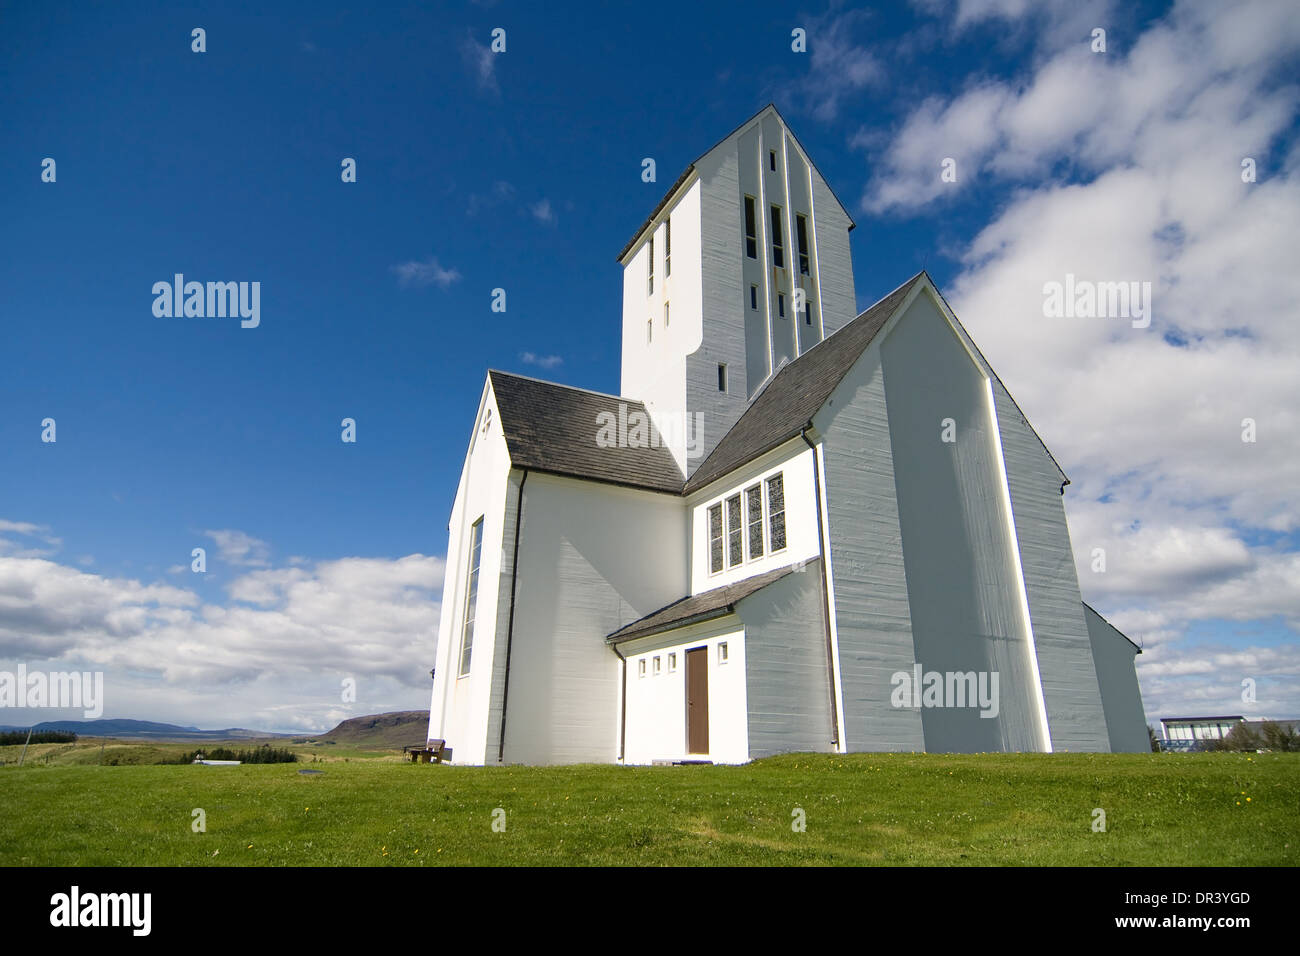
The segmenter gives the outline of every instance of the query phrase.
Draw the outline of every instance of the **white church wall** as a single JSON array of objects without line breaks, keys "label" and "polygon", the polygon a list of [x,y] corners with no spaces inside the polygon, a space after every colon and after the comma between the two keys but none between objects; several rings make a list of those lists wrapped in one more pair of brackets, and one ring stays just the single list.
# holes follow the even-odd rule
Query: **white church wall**
[{"label": "white church wall", "polygon": [[[690,553],[691,595],[719,587],[817,556],[819,551],[811,450],[801,438],[796,438],[692,495],[688,498],[691,520]],[[751,558],[747,533],[743,535],[745,561],[732,567],[726,567],[725,500],[738,492],[741,496],[742,519],[746,515],[744,490],[758,483],[766,488],[765,481],[778,473],[782,474],[785,504],[786,548],[774,552],[769,549],[767,494],[764,494],[764,554]],[[710,572],[709,507],[723,503],[724,527],[724,569],[715,573]]]},{"label": "white church wall", "polygon": [[684,596],[686,589],[687,518],[681,498],[532,472],[525,483],[509,687],[506,703],[505,761],[538,764],[615,761],[617,754],[620,674],[618,657],[604,643],[606,635]]},{"label": "white church wall", "polygon": [[817,170],[813,168],[811,175],[814,218],[814,231],[816,235],[817,283],[820,294],[820,306],[824,335],[829,335],[854,319],[857,313],[849,234],[850,218],[840,205],[829,186]]},{"label": "white church wall", "polygon": [[[625,764],[647,764],[657,760],[707,759],[717,763],[743,763],[749,759],[747,730],[744,632],[734,614],[724,618],[628,642],[620,648],[628,662]],[[686,735],[685,656],[688,649],[707,647],[708,675],[709,753],[689,754]],[[720,656],[719,644],[726,644],[726,660]],[[659,671],[655,673],[655,658],[659,660]]]},{"label": "white church wall", "polygon": [[[511,463],[490,386],[485,388],[450,523],[430,721],[429,737],[445,739],[457,763],[483,763],[487,750],[487,730],[497,611],[503,594],[502,554],[506,517],[505,501]],[[468,584],[467,569],[472,525],[482,516],[483,524],[474,635],[468,676],[460,676],[459,671]],[[485,432],[483,426],[489,412],[492,419]]]},{"label": "white church wall", "polygon": [[1150,753],[1150,739],[1135,667],[1136,648],[1118,631],[1087,605],[1082,605],[1093,652],[1093,659],[1100,689],[1110,751],[1116,752]]},{"label": "white church wall", "polygon": [[[701,254],[701,183],[697,180],[686,188],[675,202],[662,211],[653,232],[655,263],[653,292],[648,292],[649,233],[625,263],[623,294],[623,339],[620,394],[644,401],[684,474],[687,469],[687,356],[700,349],[703,333]],[[665,259],[668,246],[666,222],[671,217],[671,273]],[[693,460],[698,464],[706,452],[701,448]]]},{"label": "white church wall", "polygon": [[926,749],[920,712],[891,706],[891,675],[911,668],[915,660],[884,385],[879,350],[873,346],[857,361],[813,420],[825,454],[824,492],[831,545],[827,565],[834,598],[834,619],[841,701],[842,747],[847,751],[920,751]]},{"label": "white church wall", "polygon": [[1028,625],[1023,587],[1002,470],[999,439],[985,375],[927,293],[913,296],[880,345],[916,663],[926,672],[990,675],[998,673],[997,716],[973,706],[922,707],[921,716],[927,751],[957,752],[1049,750],[1045,731],[1032,632]]}]

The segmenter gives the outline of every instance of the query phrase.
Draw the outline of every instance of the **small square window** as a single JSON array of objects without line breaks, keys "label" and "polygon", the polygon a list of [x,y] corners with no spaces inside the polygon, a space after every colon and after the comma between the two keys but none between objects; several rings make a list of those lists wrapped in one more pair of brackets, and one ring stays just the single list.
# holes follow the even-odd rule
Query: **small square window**
[{"label": "small square window", "polygon": [[658,676],[661,672],[661,656],[653,656],[653,675]]},{"label": "small square window", "polygon": [[670,673],[675,672],[677,668],[677,657],[676,653],[670,653],[668,656],[668,669]]},{"label": "small square window", "polygon": [[724,664],[728,662],[728,643],[724,641],[718,643],[718,664]]},{"label": "small square window", "polygon": [[638,661],[638,677],[643,678],[646,676],[647,666],[646,658],[643,658]]}]

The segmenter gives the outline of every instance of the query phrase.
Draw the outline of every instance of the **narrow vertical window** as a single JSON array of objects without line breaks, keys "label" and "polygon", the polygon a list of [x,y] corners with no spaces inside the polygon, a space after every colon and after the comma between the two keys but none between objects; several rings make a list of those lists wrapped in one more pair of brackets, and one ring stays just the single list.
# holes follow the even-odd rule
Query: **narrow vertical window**
[{"label": "narrow vertical window", "polygon": [[653,320],[651,319],[647,321],[647,344],[650,344],[652,342],[653,332]]},{"label": "narrow vertical window", "polygon": [[746,254],[748,258],[757,259],[756,207],[754,198],[748,195],[744,197],[745,217]]},{"label": "narrow vertical window", "polygon": [[724,641],[718,644],[718,661],[721,665],[727,663],[729,655],[728,654],[728,643]]},{"label": "narrow vertical window", "polygon": [[768,501],[768,513],[769,547],[771,552],[780,551],[786,547],[786,528],[784,503],[783,480],[782,474],[778,474],[766,480],[766,486]]},{"label": "narrow vertical window", "polygon": [[805,299],[804,312],[805,324],[811,326],[812,324],[812,303],[811,296],[806,296]]},{"label": "narrow vertical window", "polygon": [[770,209],[771,217],[773,266],[784,269],[784,250],[781,208],[773,204]]},{"label": "narrow vertical window", "polygon": [[750,559],[761,557],[764,552],[764,539],[762,493],[761,485],[756,484],[745,491],[747,533]]},{"label": "narrow vertical window", "polygon": [[784,318],[786,314],[785,309],[785,298],[784,293],[778,293],[777,297],[778,303],[778,316]]},{"label": "narrow vertical window", "polygon": [[646,674],[647,663],[645,658],[641,658],[638,662],[638,674],[639,678],[644,678]]},{"label": "narrow vertical window", "polygon": [[727,535],[728,567],[732,567],[743,563],[743,534],[741,508],[741,496],[737,493],[726,500]]},{"label": "narrow vertical window", "polygon": [[750,309],[757,311],[758,307],[758,288],[756,284],[750,284]]},{"label": "narrow vertical window", "polygon": [[665,226],[665,277],[671,276],[671,219],[666,219],[664,224]]},{"label": "narrow vertical window", "polygon": [[802,215],[797,215],[796,220],[797,237],[800,274],[805,275],[810,275],[810,260],[808,246],[806,217]]},{"label": "narrow vertical window", "polygon": [[721,571],[723,567],[723,543],[722,510],[721,505],[713,505],[708,510],[710,558],[710,573],[715,573]]},{"label": "narrow vertical window", "polygon": [[677,668],[677,657],[676,653],[670,653],[668,656],[668,671],[671,673],[675,672]]},{"label": "narrow vertical window", "polygon": [[727,365],[724,363],[718,363],[718,391],[724,393],[728,391],[727,372]]},{"label": "narrow vertical window", "polygon": [[769,167],[771,171],[776,172],[776,150],[769,150]]},{"label": "narrow vertical window", "polygon": [[465,612],[462,640],[462,645],[459,662],[459,676],[467,676],[470,669],[475,620],[483,519],[481,516],[472,526],[466,591]]},{"label": "narrow vertical window", "polygon": [[658,676],[661,672],[661,656],[654,656],[652,668],[654,676]]},{"label": "narrow vertical window", "polygon": [[664,309],[664,320],[665,328],[669,327],[670,321],[670,316],[669,303],[665,302]]},{"label": "narrow vertical window", "polygon": [[654,239],[652,234],[648,242],[647,271],[647,295],[652,294],[654,290],[654,262],[655,258],[654,249]]}]

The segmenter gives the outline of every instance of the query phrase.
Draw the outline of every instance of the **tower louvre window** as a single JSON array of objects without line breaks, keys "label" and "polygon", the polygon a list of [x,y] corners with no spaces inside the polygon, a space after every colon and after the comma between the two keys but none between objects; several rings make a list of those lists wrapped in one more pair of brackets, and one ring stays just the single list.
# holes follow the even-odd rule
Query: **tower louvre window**
[{"label": "tower louvre window", "polygon": [[808,247],[806,216],[797,215],[796,220],[797,236],[800,274],[805,275],[810,275],[810,261]]},{"label": "tower louvre window", "polygon": [[770,210],[771,216],[773,265],[779,268],[785,268],[782,220],[782,215],[780,207],[776,205],[772,205]]},{"label": "tower louvre window", "polygon": [[745,213],[745,224],[746,254],[748,258],[757,259],[756,205],[753,197],[746,195],[744,199]]}]

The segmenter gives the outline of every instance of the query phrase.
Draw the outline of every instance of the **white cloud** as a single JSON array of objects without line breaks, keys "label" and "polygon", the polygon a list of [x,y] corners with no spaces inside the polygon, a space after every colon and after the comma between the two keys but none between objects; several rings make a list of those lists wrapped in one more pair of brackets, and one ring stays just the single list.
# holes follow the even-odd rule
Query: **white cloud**
[{"label": "white cloud", "polygon": [[469,69],[481,90],[493,94],[499,94],[499,86],[495,71],[497,54],[493,53],[488,44],[478,42],[472,35],[468,34],[462,39],[461,48],[462,60]]},{"label": "white cloud", "polygon": [[0,519],[0,556],[6,556],[24,558],[37,558],[50,557],[58,553],[62,546],[62,539],[51,535],[49,527],[28,522],[20,522]]},{"label": "white cloud", "polygon": [[562,364],[563,360],[561,356],[555,355],[538,355],[532,352],[527,351],[520,354],[520,360],[526,364],[535,365],[545,369],[552,369]]},{"label": "white cloud", "polygon": [[206,530],[203,535],[213,540],[217,546],[220,559],[229,564],[240,566],[265,566],[269,560],[269,545],[265,542],[233,528],[223,530]]},{"label": "white cloud", "polygon": [[391,266],[390,270],[397,274],[401,285],[421,287],[436,284],[439,288],[446,289],[462,277],[460,272],[454,268],[443,268],[436,257],[430,257],[423,261],[410,261]]},{"label": "white cloud", "polygon": [[529,211],[537,220],[546,224],[554,225],[556,222],[556,215],[548,198],[544,198],[539,201],[529,205]]},{"label": "white cloud", "polygon": [[[228,584],[228,603],[206,603],[190,589],[85,573],[47,560],[0,557],[0,659],[29,662],[50,661],[69,667],[104,671],[108,698],[105,715],[170,719],[212,727],[253,724],[265,729],[327,729],[338,717],[425,706],[437,634],[443,560],[417,554],[394,560],[355,557],[314,563],[309,567],[260,569],[248,572]],[[349,711],[340,700],[340,681],[347,676],[358,682],[358,704]]]},{"label": "white cloud", "polygon": [[793,84],[793,94],[818,120],[829,121],[838,117],[844,98],[884,80],[886,73],[880,58],[868,47],[853,40],[855,32],[875,16],[871,11],[861,9],[844,11],[834,7],[824,15],[807,19],[804,26],[806,30],[808,72]]},{"label": "white cloud", "polygon": [[[1300,272],[1293,266],[1296,229],[1300,216],[1300,146],[1295,133],[1300,90],[1278,82],[1300,49],[1300,22],[1289,3],[1258,2],[1236,5],[1180,4],[1117,51],[1088,53],[1087,33],[1037,59],[1027,75],[1004,81],[972,80],[952,96],[925,100],[885,143],[863,205],[881,213],[943,212],[952,193],[965,191],[996,204],[996,217],[961,251],[961,271],[946,291],[956,312],[1073,480],[1065,498],[1083,596],[1149,650],[1137,659],[1150,716],[1201,704],[1228,713],[1242,712],[1238,672],[1247,667],[1291,669],[1289,678],[1272,677],[1271,711],[1300,712],[1295,654],[1225,645],[1211,653],[1188,639],[1208,622],[1279,622],[1293,634],[1300,632],[1300,501],[1300,386]],[[1096,281],[1150,281],[1154,304],[1151,328],[1135,330],[1126,319],[1045,319],[1043,285],[1070,275]],[[958,184],[939,183],[939,162],[948,155],[958,159]],[[1256,158],[1260,181],[1242,183],[1241,158]],[[1106,550],[1106,573],[1092,572],[1093,548]],[[1256,422],[1257,442],[1242,442],[1242,420]],[[869,150],[878,140],[863,134],[856,143]]]}]

